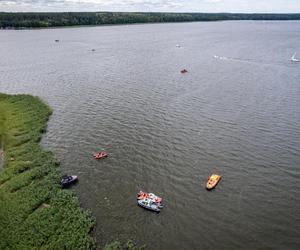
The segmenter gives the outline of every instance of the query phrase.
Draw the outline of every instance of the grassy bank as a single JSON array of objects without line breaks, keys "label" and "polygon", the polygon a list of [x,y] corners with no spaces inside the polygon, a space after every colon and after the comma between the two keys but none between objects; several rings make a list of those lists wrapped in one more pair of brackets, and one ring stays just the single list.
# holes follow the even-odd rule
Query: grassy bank
[{"label": "grassy bank", "polygon": [[94,222],[92,218],[80,208],[78,200],[71,191],[61,190],[59,185],[60,175],[58,168],[58,164],[52,154],[42,149],[38,144],[52,110],[39,99],[28,95],[10,95],[0,94],[0,139],[3,143],[4,152],[4,168],[0,173],[0,249],[89,249],[94,247],[94,242],[90,234]]}]

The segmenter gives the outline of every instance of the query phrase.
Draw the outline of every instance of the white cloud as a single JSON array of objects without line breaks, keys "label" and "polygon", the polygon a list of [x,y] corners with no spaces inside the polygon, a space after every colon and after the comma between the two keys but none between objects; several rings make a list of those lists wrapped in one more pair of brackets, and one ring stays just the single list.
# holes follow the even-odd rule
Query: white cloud
[{"label": "white cloud", "polygon": [[223,1],[221,0],[204,0],[204,2],[209,3],[218,3]]},{"label": "white cloud", "polygon": [[186,12],[265,12],[300,12],[300,0],[0,0],[0,11],[163,11]]}]

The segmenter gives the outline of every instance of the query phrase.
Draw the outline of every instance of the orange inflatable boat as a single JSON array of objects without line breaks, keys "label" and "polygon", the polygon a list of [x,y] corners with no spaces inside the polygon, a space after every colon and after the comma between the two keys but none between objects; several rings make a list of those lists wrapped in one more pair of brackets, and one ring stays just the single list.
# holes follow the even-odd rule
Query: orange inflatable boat
[{"label": "orange inflatable boat", "polygon": [[209,175],[208,180],[206,186],[207,190],[211,190],[211,189],[215,188],[219,181],[220,181],[221,177],[222,176],[214,174],[210,176]]},{"label": "orange inflatable boat", "polygon": [[149,199],[154,202],[156,203],[160,203],[162,202],[162,198],[157,196],[156,195],[152,193],[149,193],[141,191],[137,194],[137,199],[140,200]]}]

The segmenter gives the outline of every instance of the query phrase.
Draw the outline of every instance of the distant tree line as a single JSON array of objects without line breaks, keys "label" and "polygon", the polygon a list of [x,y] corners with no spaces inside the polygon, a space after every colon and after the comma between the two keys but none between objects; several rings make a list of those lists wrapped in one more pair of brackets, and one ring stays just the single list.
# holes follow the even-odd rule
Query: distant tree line
[{"label": "distant tree line", "polygon": [[127,12],[61,12],[57,13],[53,12],[49,13],[12,13],[0,12],[0,28],[30,28],[53,27],[65,26],[86,25],[122,24],[141,23],[177,22],[208,21],[237,20],[300,20],[300,13],[296,14],[262,14],[218,13],[149,13]]}]

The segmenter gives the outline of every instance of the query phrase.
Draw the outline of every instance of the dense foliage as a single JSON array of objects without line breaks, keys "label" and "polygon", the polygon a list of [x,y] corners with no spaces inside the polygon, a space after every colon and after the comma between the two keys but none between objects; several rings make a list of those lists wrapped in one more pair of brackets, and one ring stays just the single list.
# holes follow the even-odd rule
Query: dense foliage
[{"label": "dense foliage", "polygon": [[122,24],[137,23],[177,22],[200,21],[239,20],[300,20],[300,14],[243,14],[235,13],[237,14],[227,13],[149,13],[127,12],[75,12],[53,13],[6,13],[2,12],[0,15],[0,28],[17,28],[52,27],[63,26],[86,25]]},{"label": "dense foliage", "polygon": [[42,149],[38,143],[40,139],[51,111],[48,107],[37,98],[27,95],[8,95],[0,94],[0,138],[4,147],[4,168],[0,173],[0,249],[89,249],[94,247],[94,242],[90,234],[94,222],[90,215],[85,212],[80,208],[78,200],[72,192],[67,190],[61,190],[59,182],[60,177],[56,161],[51,153]]}]

